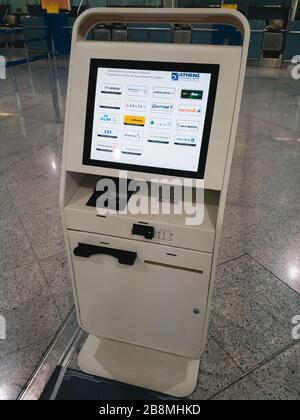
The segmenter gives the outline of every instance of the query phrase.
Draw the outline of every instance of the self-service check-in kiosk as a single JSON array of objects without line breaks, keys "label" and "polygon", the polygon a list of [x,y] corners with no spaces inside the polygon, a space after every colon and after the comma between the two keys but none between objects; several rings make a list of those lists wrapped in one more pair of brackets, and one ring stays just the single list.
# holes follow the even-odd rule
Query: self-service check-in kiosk
[{"label": "self-service check-in kiosk", "polygon": [[[249,25],[240,13],[224,10],[188,9],[101,9],[89,9],[77,19],[73,32],[66,115],[61,188],[61,205],[76,307],[79,324],[89,335],[79,356],[79,366],[85,372],[178,396],[189,395],[196,386],[200,359],[205,345],[227,186],[236,133],[249,41]],[[126,171],[129,180],[136,179],[147,181],[147,185],[175,180],[204,180],[203,220],[200,225],[186,224],[186,214],[134,214],[124,211],[118,191],[114,193],[116,201],[120,201],[116,212],[98,213],[95,206],[101,196],[95,189],[99,179],[121,179]],[[85,36],[93,25],[105,22],[133,22],[182,24],[219,23],[235,26],[244,35],[243,46],[197,45],[87,41]],[[125,204],[137,199],[137,193],[126,195]],[[192,201],[198,187],[193,186]],[[159,193],[156,200],[164,202]],[[150,187],[147,196],[152,199]],[[102,207],[109,206],[106,199]]]}]

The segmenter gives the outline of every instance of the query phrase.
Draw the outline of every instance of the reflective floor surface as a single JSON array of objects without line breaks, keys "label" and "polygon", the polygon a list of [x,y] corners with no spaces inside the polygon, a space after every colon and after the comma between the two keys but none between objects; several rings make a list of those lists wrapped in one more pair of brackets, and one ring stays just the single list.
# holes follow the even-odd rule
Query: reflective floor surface
[{"label": "reflective floor surface", "polygon": [[[300,314],[300,81],[292,80],[290,69],[266,69],[251,67],[247,71],[241,114],[228,194],[223,235],[207,347],[202,360],[198,386],[191,398],[207,399],[300,399],[300,342],[293,339],[293,316]],[[0,341],[0,399],[15,399],[23,389],[73,305],[58,205],[63,126],[56,123],[51,100],[47,70],[43,63],[32,64],[32,80],[25,65],[16,69],[19,93],[15,93],[9,77],[0,81],[0,314],[5,317],[7,325],[7,339]],[[59,63],[59,82],[61,106],[64,107],[67,76],[67,61]],[[72,356],[71,365],[76,365],[76,357]]]}]

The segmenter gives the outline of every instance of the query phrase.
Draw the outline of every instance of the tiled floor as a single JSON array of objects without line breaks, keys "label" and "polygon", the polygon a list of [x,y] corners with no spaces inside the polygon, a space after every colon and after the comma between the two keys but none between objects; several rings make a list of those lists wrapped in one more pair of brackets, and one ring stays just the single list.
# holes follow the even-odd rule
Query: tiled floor
[{"label": "tiled floor", "polygon": [[[0,340],[0,399],[16,398],[30,376],[72,307],[72,302],[69,278],[66,272],[65,253],[58,206],[58,199],[63,126],[55,123],[50,94],[46,67],[41,63],[32,66],[34,93],[29,78],[26,66],[16,69],[20,92],[18,97],[13,91],[10,80],[0,80],[0,271],[0,314],[6,318],[7,340]],[[68,71],[65,66],[60,71],[62,78],[61,85],[64,90]]]},{"label": "tiled floor", "polygon": [[[292,80],[289,70],[253,68],[248,68],[238,133],[232,168],[220,257],[207,348],[202,360],[198,386],[191,398],[234,399],[300,399],[300,343],[292,339],[292,318],[300,312],[300,82]],[[33,79],[31,84],[26,67],[18,67],[19,98],[13,91],[10,79],[0,82],[0,312],[7,319],[7,340],[0,340],[0,399],[16,398],[72,307],[72,298],[58,208],[58,199],[63,127],[55,123],[46,69],[40,62],[32,66]],[[62,105],[65,100],[67,73],[66,62],[61,62],[59,68]]]}]

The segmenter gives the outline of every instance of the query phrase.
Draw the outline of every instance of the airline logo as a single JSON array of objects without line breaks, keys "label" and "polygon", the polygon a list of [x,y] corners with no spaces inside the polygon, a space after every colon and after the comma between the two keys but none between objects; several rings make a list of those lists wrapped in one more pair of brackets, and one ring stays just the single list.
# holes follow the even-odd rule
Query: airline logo
[{"label": "airline logo", "polygon": [[184,72],[172,72],[171,75],[171,80],[176,81],[184,80],[185,81],[199,81],[200,77],[200,73]]},{"label": "airline logo", "polygon": [[140,126],[144,126],[145,124],[145,117],[140,116],[136,116],[126,115],[124,117],[124,125]]},{"label": "airline logo", "polygon": [[149,90],[150,89],[146,86],[140,86],[130,85],[128,86],[127,87],[127,95],[132,96],[139,96],[144,97],[148,96]]},{"label": "airline logo", "polygon": [[148,138],[148,142],[151,143],[165,144],[169,144],[170,140],[170,138],[169,136],[153,134],[150,134]]},{"label": "airline logo", "polygon": [[101,97],[100,105],[98,106],[102,109],[109,109],[120,110],[121,106],[121,102],[119,100],[107,99],[102,99]]},{"label": "airline logo", "polygon": [[197,145],[197,138],[193,136],[176,136],[174,143],[176,145],[188,146],[192,146],[192,147]]},{"label": "airline logo", "polygon": [[203,91],[197,90],[181,90],[181,97],[182,99],[186,99],[201,100],[203,97]]},{"label": "airline logo", "polygon": [[151,128],[160,129],[171,129],[172,125],[172,120],[168,119],[160,119],[154,118],[150,120],[149,125]]},{"label": "airline logo", "polygon": [[118,137],[118,131],[117,129],[113,129],[104,127],[99,127],[97,135],[99,137],[115,139]]},{"label": "airline logo", "polygon": [[176,123],[176,129],[178,130],[193,131],[197,131],[199,128],[199,122],[195,121],[178,120]]},{"label": "airline logo", "polygon": [[119,117],[117,115],[111,114],[102,113],[99,118],[101,123],[108,123],[115,124],[119,122]]},{"label": "airline logo", "polygon": [[142,147],[133,145],[123,144],[121,146],[121,153],[124,154],[128,155],[141,156],[142,154]]},{"label": "airline logo", "polygon": [[201,113],[201,106],[199,105],[192,105],[180,104],[178,109],[178,113],[184,115],[200,115]]},{"label": "airline logo", "polygon": [[153,97],[162,98],[174,98],[176,93],[176,89],[174,88],[155,87],[154,87],[153,90],[153,94],[152,92]]},{"label": "airline logo", "polygon": [[106,152],[113,152],[113,145],[112,143],[98,142],[97,141],[96,149],[97,151]]},{"label": "airline logo", "polygon": [[125,107],[127,111],[132,111],[145,112],[147,107],[147,103],[143,102],[132,101],[128,101],[127,103],[126,101]]},{"label": "airline logo", "polygon": [[124,130],[123,133],[123,139],[127,141],[130,140],[130,141],[141,142],[143,139],[143,133],[139,131],[129,130]]},{"label": "airline logo", "polygon": [[172,113],[174,108],[173,104],[161,103],[152,103],[151,106],[151,111],[155,113],[168,113],[168,114]]},{"label": "airline logo", "polygon": [[114,84],[102,84],[101,89],[101,93],[106,94],[110,94],[121,95],[122,93],[122,85]]}]

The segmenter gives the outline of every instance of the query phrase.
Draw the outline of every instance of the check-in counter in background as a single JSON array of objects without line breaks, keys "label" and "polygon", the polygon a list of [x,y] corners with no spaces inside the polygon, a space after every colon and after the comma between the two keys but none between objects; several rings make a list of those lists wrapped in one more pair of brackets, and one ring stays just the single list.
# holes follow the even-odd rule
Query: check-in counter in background
[{"label": "check-in counter in background", "polygon": [[212,44],[213,36],[214,32],[218,32],[218,29],[213,26],[215,25],[209,24],[196,24],[192,25],[192,35],[191,39],[193,44],[204,44],[202,45],[209,44],[207,45]]},{"label": "check-in counter in background", "polygon": [[283,60],[285,61],[289,61],[293,59],[293,57],[300,54],[300,21],[293,21],[288,24],[286,31],[286,35],[283,54]]},{"label": "check-in counter in background", "polygon": [[192,27],[192,35],[191,39],[193,44],[199,44],[206,45],[204,44],[213,45],[229,45],[233,46],[242,44],[242,40],[241,33],[235,28],[230,25],[226,25],[216,24],[212,25],[208,24],[193,24]]},{"label": "check-in counter in background", "polygon": [[262,54],[262,48],[264,36],[265,25],[265,21],[263,20],[249,20],[250,27],[251,31],[249,49],[248,55],[248,59],[255,60],[259,60]]},{"label": "check-in counter in background", "polygon": [[143,42],[166,43],[172,43],[174,30],[174,25],[164,24],[155,24],[133,23],[127,24],[128,41],[137,42]]}]

